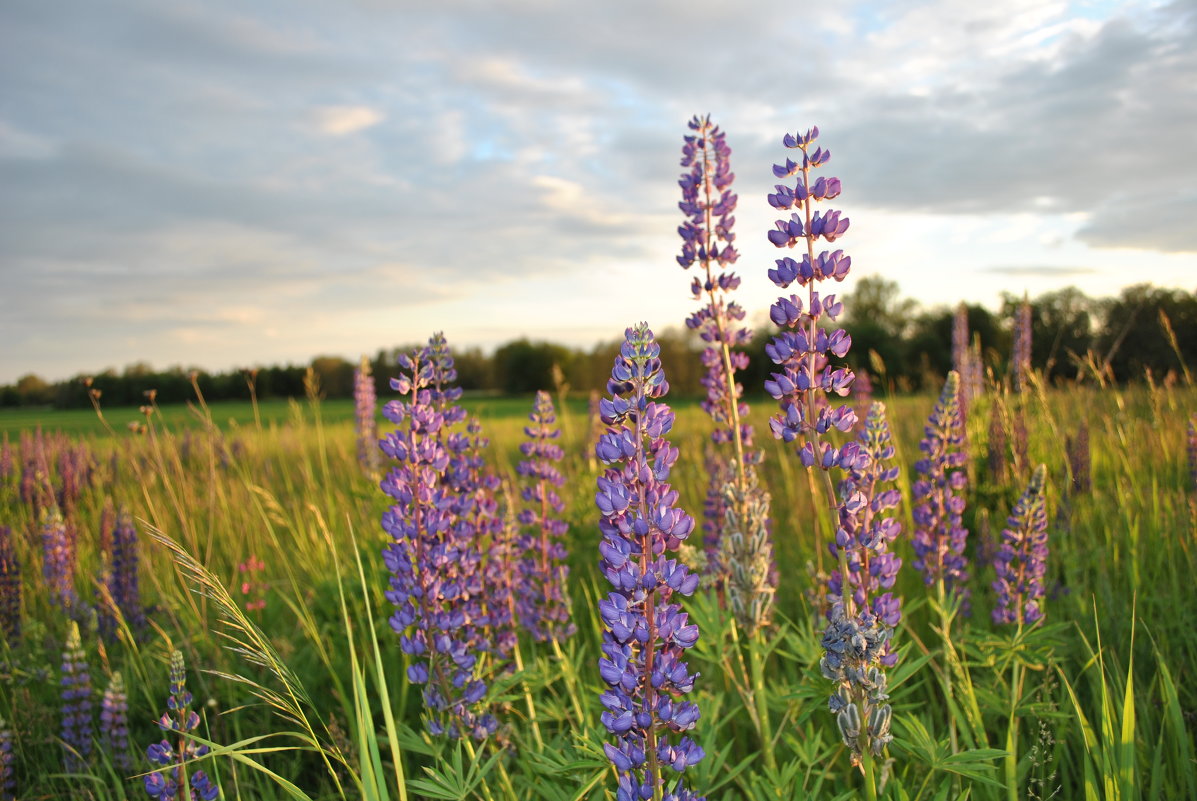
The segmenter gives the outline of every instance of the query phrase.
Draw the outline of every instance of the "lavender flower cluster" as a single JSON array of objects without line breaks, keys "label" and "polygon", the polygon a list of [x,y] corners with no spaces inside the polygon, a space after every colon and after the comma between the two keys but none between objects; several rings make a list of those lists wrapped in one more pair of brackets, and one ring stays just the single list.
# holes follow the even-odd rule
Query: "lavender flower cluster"
[{"label": "lavender flower cluster", "polygon": [[992,586],[997,595],[997,604],[992,614],[995,623],[1030,624],[1044,616],[1040,604],[1045,592],[1044,581],[1048,551],[1047,515],[1045,499],[1046,466],[1039,465],[1008,519],[1007,526],[1002,532],[1000,546],[994,560],[997,578]]},{"label": "lavender flower cluster", "polygon": [[975,349],[970,341],[968,306],[962,302],[958,306],[953,316],[952,343],[952,357],[953,369],[960,375],[960,400],[963,417],[967,419],[968,411],[973,400],[982,394],[983,386],[982,362],[979,351],[979,342]]},{"label": "lavender flower cluster", "polygon": [[[412,683],[422,685],[429,729],[435,734],[486,736],[498,729],[495,718],[478,710],[487,686],[478,676],[479,656],[491,649],[485,638],[486,613],[481,604],[482,582],[479,566],[481,558],[470,522],[462,515],[471,508],[474,500],[453,489],[448,473],[453,456],[448,446],[453,427],[465,421],[465,411],[456,404],[462,391],[453,385],[457,373],[443,336],[437,334],[427,346],[399,357],[400,376],[391,380],[391,387],[406,399],[388,401],[383,415],[398,427],[381,440],[381,449],[395,463],[379,485],[395,503],[383,514],[382,525],[394,540],[383,551],[384,562],[392,575],[387,597],[397,608],[389,623],[400,636],[400,648],[412,658],[406,674]],[[458,455],[464,449],[460,436],[453,440]]]},{"label": "lavender flower cluster", "polygon": [[964,468],[968,456],[963,450],[963,426],[958,399],[959,377],[955,371],[949,373],[941,394],[928,421],[919,447],[924,456],[915,463],[915,470],[919,477],[912,489],[916,504],[913,511],[915,530],[912,542],[916,556],[915,565],[923,574],[925,583],[929,585],[942,581],[946,592],[956,591],[963,600],[968,590],[963,586],[968,577],[965,549],[968,532],[962,521],[965,502],[962,494],[968,482]]},{"label": "lavender flower cluster", "polygon": [[354,382],[355,422],[357,437],[358,460],[367,475],[373,476],[378,472],[379,464],[378,433],[376,414],[376,394],[370,362],[364,355],[354,371]]},{"label": "lavender flower cluster", "polygon": [[62,676],[61,681],[62,715],[61,738],[64,745],[64,768],[68,773],[85,770],[91,754],[94,729],[92,719],[92,692],[89,668],[83,651],[78,623],[72,621],[64,649],[61,668]]},{"label": "lavender flower cluster", "polygon": [[43,577],[49,590],[51,602],[69,614],[75,613],[80,602],[74,586],[76,565],[75,537],[57,507],[52,505],[43,511],[41,524],[43,547]]},{"label": "lavender flower cluster", "polygon": [[124,773],[132,772],[133,766],[129,753],[128,708],[127,694],[121,671],[114,671],[101,700],[100,723],[100,740],[106,752],[111,756],[114,766]]},{"label": "lavender flower cluster", "polygon": [[683,250],[676,260],[687,270],[697,262],[704,273],[692,279],[691,290],[695,301],[706,299],[705,305],[687,318],[686,327],[700,332],[700,336],[707,345],[702,354],[702,363],[708,370],[701,382],[708,393],[701,406],[717,424],[711,438],[717,443],[730,443],[737,438],[745,448],[752,448],[753,428],[743,420],[749,410],[741,400],[743,388],[734,382],[735,372],[747,368],[748,355],[730,349],[745,345],[751,340],[751,331],[741,323],[745,316],[744,308],[726,297],[741,284],[740,278],[727,270],[740,256],[734,246],[734,213],[738,198],[730,189],[734,178],[729,161],[730,153],[725,134],[706,117],[696,117],[688,125],[696,134],[685,137],[681,166],[687,169],[679,181],[683,197],[678,206],[689,219],[678,229],[683,241]]},{"label": "lavender flower cluster", "polygon": [[1023,302],[1018,307],[1014,325],[1014,339],[1012,351],[1012,364],[1013,388],[1015,392],[1021,392],[1026,389],[1031,367],[1032,325],[1032,311],[1029,301],[1024,298]]},{"label": "lavender flower cluster", "polygon": [[137,531],[131,514],[123,508],[118,515],[112,533],[108,572],[106,578],[107,589],[117,612],[134,633],[141,631],[147,624],[145,610],[141,603],[139,576],[139,547]]},{"label": "lavender flower cluster", "polygon": [[[767,495],[761,490],[748,497],[744,475],[762,460],[760,452],[753,451],[753,427],[745,421],[749,411],[735,374],[748,366],[747,354],[732,349],[749,343],[752,332],[741,323],[746,315],[742,307],[728,296],[742,283],[739,277],[727,270],[740,257],[734,246],[734,213],[738,199],[731,189],[734,176],[730,167],[730,152],[725,133],[707,117],[694,117],[688,127],[695,133],[684,138],[681,165],[685,170],[679,181],[683,196],[678,206],[688,219],[677,229],[684,243],[677,262],[686,270],[697,263],[703,271],[691,283],[692,298],[705,304],[686,319],[687,328],[698,331],[706,345],[700,358],[707,371],[701,382],[707,391],[701,407],[716,423],[711,438],[718,451],[709,451],[706,460],[708,483],[703,526],[708,572],[723,582],[732,566],[721,561],[720,553],[729,511],[739,522],[748,515],[746,504],[764,508],[765,521],[768,517]],[[728,497],[739,498],[740,508],[727,507]],[[757,541],[757,537],[742,538],[738,546]],[[735,485],[729,497],[728,485]],[[772,549],[767,540],[762,546]]]},{"label": "lavender flower cluster", "polygon": [[[839,525],[831,551],[836,558],[844,550],[848,569],[847,583],[851,591],[854,606],[862,614],[869,614],[891,630],[901,619],[901,600],[890,592],[881,592],[893,587],[902,559],[888,549],[901,532],[901,524],[888,513],[897,508],[902,496],[895,485],[900,470],[893,462],[895,454],[884,404],[878,401],[872,404],[858,439],[861,456],[849,469],[847,478],[840,483]],[[844,578],[837,570],[832,573],[829,587],[833,609],[842,605]],[[888,667],[896,663],[896,655],[887,649],[880,662]]]},{"label": "lavender flower cluster", "polygon": [[158,727],[169,735],[178,735],[177,743],[172,744],[167,738],[149,746],[146,755],[155,770],[144,777],[144,786],[148,795],[158,801],[175,801],[182,794],[191,801],[212,801],[220,797],[220,789],[202,769],[192,769],[191,763],[210,753],[208,746],[197,743],[187,735],[196,731],[200,723],[199,715],[190,708],[194,697],[186,688],[186,670],[182,653],[176,650],[171,653],[170,674],[170,694],[167,704],[167,710],[158,721]]},{"label": "lavender flower cluster", "polygon": [[766,354],[782,369],[765,382],[765,390],[780,403],[781,413],[772,419],[773,434],[787,443],[796,442],[802,464],[827,471],[836,466],[847,474],[835,498],[828,478],[828,503],[835,506],[839,525],[831,549],[841,568],[831,577],[831,604],[823,637],[822,675],[836,685],[828,704],[855,766],[869,754],[879,756],[892,739],[885,667],[896,661],[890,645],[893,627],[900,618],[900,606],[892,594],[872,595],[892,585],[900,562],[887,548],[900,530],[895,520],[883,514],[898,505],[897,490],[882,488],[897,477],[897,469],[884,465],[894,454],[882,406],[874,403],[859,439],[837,447],[830,439],[833,429],[846,434],[857,425],[857,415],[850,405],[831,406],[828,397],[848,394],[855,376],[850,369],[833,366],[831,358],[845,358],[852,339],[842,328],[829,332],[820,322],[825,315],[832,323],[844,309],[833,294],[821,297],[815,285],[827,279],[842,281],[850,270],[851,258],[838,249],[814,252],[819,238],[831,245],[848,230],[849,220],[836,210],[814,211],[815,203],[839,197],[842,187],[838,178],[811,179],[811,171],[827,163],[831,154],[821,147],[811,147],[819,131],[814,127],[804,134],[784,136],[783,145],[801,151],[801,160],[773,166],[777,178],[799,177],[795,186],[777,185],[768,202],[779,210],[797,209],[788,220],[778,220],[767,236],[777,248],[805,247],[799,259],[779,258],[768,277],[783,289],[795,282],[808,289],[805,300],[795,295],[779,298],[770,309],[773,322],[785,330],[766,347]]},{"label": "lavender flower cluster", "polygon": [[566,480],[556,465],[564,458],[564,451],[556,442],[560,436],[552,400],[547,392],[539,391],[529,417],[531,424],[523,429],[528,439],[519,446],[523,457],[516,470],[525,482],[519,493],[525,507],[519,512],[518,523],[525,529],[519,544],[524,555],[520,564],[518,606],[521,625],[538,641],[561,640],[571,636],[577,630],[571,619],[571,609],[567,586],[568,566],[564,563],[568,553],[561,539],[568,533],[568,525],[562,518],[564,503],[558,492]]},{"label": "lavender flower cluster", "polygon": [[[446,443],[450,456],[446,479],[455,499],[452,509],[467,530],[473,532],[473,545],[479,561],[482,582],[472,582],[468,590],[477,599],[477,648],[479,652],[491,654],[501,661],[508,658],[517,639],[514,623],[514,595],[515,553],[511,530],[499,512],[496,494],[501,484],[500,478],[487,468],[483,454],[490,440],[483,436],[481,422],[467,415],[465,431],[449,434]],[[445,344],[445,357],[452,359]]]},{"label": "lavender flower cluster", "polygon": [[785,288],[796,282],[808,290],[805,300],[796,295],[778,298],[769,311],[774,324],[785,329],[766,346],[766,355],[782,369],[765,382],[765,390],[780,403],[781,412],[770,420],[774,435],[787,443],[797,442],[800,459],[805,466],[850,468],[859,450],[853,442],[839,448],[823,438],[832,429],[847,433],[856,423],[855,411],[847,405],[833,407],[825,401],[829,395],[847,396],[854,377],[851,369],[832,366],[831,356],[842,359],[851,347],[851,337],[842,328],[829,332],[819,323],[824,316],[833,322],[844,309],[834,294],[821,296],[815,285],[827,279],[842,281],[851,269],[851,259],[841,249],[814,251],[820,238],[830,246],[849,229],[849,219],[836,210],[815,211],[814,204],[838,198],[842,188],[839,178],[820,177],[812,181],[810,172],[823,166],[830,160],[830,151],[812,145],[819,133],[816,126],[804,134],[783,136],[783,145],[800,151],[800,162],[787,159],[784,165],[774,165],[773,172],[778,179],[797,178],[794,185],[775,185],[776,192],[768,196],[769,204],[780,211],[795,209],[788,220],[777,220],[767,239],[776,247],[790,249],[800,246],[806,251],[797,258],[779,258],[767,275],[778,287]]},{"label": "lavender flower cluster", "polygon": [[[676,507],[678,496],[666,481],[679,453],[665,438],[675,419],[667,405],[654,401],[669,391],[659,358],[660,349],[646,323],[628,329],[607,386],[612,398],[602,400],[602,419],[609,428],[596,445],[596,455],[607,468],[599,478],[596,501],[600,514],[602,570],[614,589],[598,606],[604,629],[599,672],[608,689],[602,693],[602,722],[617,741],[603,746],[618,775],[617,801],[659,798],[662,790],[670,801],[692,801],[698,797],[685,787],[681,774],[704,757],[704,750],[684,733],[694,728],[700,714],[696,703],[682,699],[693,689],[695,678],[683,656],[699,637],[698,628],[673,600],[674,594],[691,595],[698,587],[698,576],[666,552],[675,551],[693,530],[693,518]],[[660,774],[665,767],[679,774],[674,782]]]},{"label": "lavender flower cluster", "polygon": [[21,605],[22,601],[21,568],[16,551],[10,526],[0,525],[0,629],[9,648],[15,648],[21,636]]}]

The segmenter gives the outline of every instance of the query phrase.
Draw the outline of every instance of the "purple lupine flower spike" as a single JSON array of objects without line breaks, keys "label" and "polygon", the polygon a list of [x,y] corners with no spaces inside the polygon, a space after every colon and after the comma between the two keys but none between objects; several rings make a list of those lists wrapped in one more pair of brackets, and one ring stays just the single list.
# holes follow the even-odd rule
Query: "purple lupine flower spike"
[{"label": "purple lupine flower spike", "polygon": [[117,516],[112,536],[110,572],[108,578],[108,589],[113,601],[129,628],[136,633],[144,629],[147,623],[144,609],[141,603],[139,576],[139,543],[136,527],[131,514],[123,508]]},{"label": "purple lupine flower spike", "polygon": [[127,695],[121,672],[116,670],[113,674],[101,700],[100,725],[100,739],[114,766],[124,773],[132,772],[133,767],[129,752],[128,713]]},{"label": "purple lupine flower spike", "polygon": [[836,210],[814,211],[815,203],[834,199],[842,192],[839,178],[820,177],[812,182],[810,172],[830,160],[830,152],[810,145],[819,136],[816,127],[802,135],[785,135],[784,145],[801,150],[801,163],[790,160],[773,168],[777,178],[797,178],[795,185],[777,185],[768,202],[780,211],[795,209],[788,220],[778,220],[767,238],[778,248],[801,248],[799,258],[781,257],[769,272],[770,279],[783,290],[795,282],[809,290],[805,299],[795,295],[779,298],[770,308],[770,317],[783,331],[766,346],[767,356],[782,369],[765,382],[765,390],[780,403],[781,410],[770,422],[775,437],[796,445],[803,465],[827,470],[836,465],[846,470],[855,460],[858,452],[855,442],[838,449],[824,438],[833,428],[848,433],[857,421],[855,413],[849,405],[833,406],[825,401],[830,395],[847,396],[854,376],[850,369],[832,366],[832,358],[843,359],[851,345],[851,337],[842,328],[829,332],[819,324],[824,316],[833,322],[844,310],[834,294],[821,296],[815,285],[827,279],[842,281],[849,272],[852,259],[839,249],[814,252],[820,238],[830,245],[847,231],[850,221]]},{"label": "purple lupine flower spike", "polygon": [[14,460],[13,449],[8,437],[7,431],[4,433],[0,448],[0,485],[7,483],[9,479],[14,473]]},{"label": "purple lupine flower spike", "polygon": [[[868,412],[864,428],[858,437],[862,452],[868,456],[850,469],[848,476],[840,485],[839,492],[843,502],[839,508],[839,525],[831,551],[837,558],[841,549],[845,550],[848,569],[848,583],[856,610],[870,612],[882,625],[893,629],[901,619],[901,600],[888,590],[893,587],[902,560],[889,549],[901,531],[901,524],[889,513],[898,506],[901,496],[895,484],[900,469],[894,463],[895,452],[883,402],[874,402]],[[831,576],[829,595],[833,608],[840,604],[843,587],[842,575],[837,569]],[[881,663],[887,667],[896,663],[896,655],[888,646]]]},{"label": "purple lupine flower spike", "polygon": [[42,512],[41,521],[43,545],[43,575],[49,592],[51,603],[71,614],[75,611],[79,601],[75,588],[76,553],[74,540],[61,514],[56,506],[51,506]]},{"label": "purple lupine flower spike", "polygon": [[573,635],[576,629],[571,620],[571,605],[566,582],[568,567],[565,563],[568,553],[562,540],[568,531],[568,524],[563,520],[564,502],[557,491],[566,482],[557,465],[565,457],[562,448],[556,442],[560,435],[552,400],[547,392],[539,391],[528,419],[532,423],[524,429],[528,439],[519,446],[525,458],[516,468],[524,483],[520,493],[523,505],[517,519],[524,532],[520,540],[520,549],[523,553],[520,569],[517,603],[520,622],[538,641],[563,640]]},{"label": "purple lupine flower spike", "polygon": [[386,596],[397,608],[389,623],[400,636],[400,648],[412,658],[406,674],[411,683],[422,685],[429,729],[434,734],[486,736],[497,729],[497,720],[479,709],[487,687],[477,676],[479,652],[488,651],[480,629],[487,622],[477,594],[481,587],[479,551],[467,513],[476,499],[453,488],[449,476],[451,461],[458,459],[454,469],[461,478],[461,454],[468,445],[462,433],[450,433],[451,427],[465,420],[465,410],[455,404],[462,391],[453,385],[456,375],[452,357],[442,335],[436,334],[427,346],[399,356],[400,376],[391,380],[391,387],[405,398],[387,402],[382,412],[398,428],[380,441],[382,452],[395,462],[379,486],[395,501],[382,517],[382,526],[394,539],[383,551],[384,561],[392,576]]},{"label": "purple lupine flower spike", "polygon": [[1004,482],[1008,468],[1009,435],[1002,403],[996,394],[990,408],[990,417],[988,429],[987,450],[987,462],[990,478],[995,482],[999,483]]},{"label": "purple lupine flower spike", "polygon": [[1190,483],[1190,492],[1197,497],[1197,414],[1193,414],[1190,418],[1187,431],[1188,441],[1188,460]]},{"label": "purple lupine flower spike", "polygon": [[961,416],[967,420],[969,407],[973,399],[973,386],[970,379],[973,373],[972,358],[972,351],[969,340],[968,309],[962,301],[957,307],[953,316],[952,341],[952,352],[953,368],[961,378],[960,394]]},{"label": "purple lupine flower spike", "polygon": [[220,788],[200,769],[193,769],[190,763],[207,755],[210,750],[208,746],[197,743],[187,736],[201,725],[199,716],[191,707],[193,696],[186,688],[186,670],[182,653],[176,650],[171,653],[170,676],[170,694],[167,704],[167,710],[158,721],[158,727],[169,736],[177,737],[176,743],[166,739],[147,747],[146,755],[156,771],[144,776],[144,786],[148,795],[158,801],[175,801],[182,794],[191,801],[213,801],[220,797]]},{"label": "purple lupine flower spike", "polygon": [[370,361],[364,355],[354,373],[355,421],[359,462],[368,476],[376,476],[379,466],[378,431],[376,416],[376,394]]},{"label": "purple lupine flower spike", "polygon": [[467,629],[474,637],[469,649],[493,653],[501,662],[507,659],[517,640],[511,609],[513,534],[499,513],[497,495],[502,482],[485,464],[483,453],[490,440],[483,436],[481,422],[468,416],[465,433],[453,433],[445,440],[450,456],[446,477],[447,484],[456,496],[452,511],[459,517],[462,542],[458,549],[462,560],[459,568],[463,578],[460,583],[461,592],[467,598],[465,616],[477,623]]},{"label": "purple lupine flower spike", "polygon": [[678,262],[685,270],[696,264],[703,272],[691,281],[693,298],[706,304],[687,318],[686,327],[698,331],[706,346],[701,359],[708,372],[701,380],[707,394],[701,405],[715,423],[712,439],[716,446],[731,447],[733,453],[711,452],[707,458],[708,487],[703,526],[708,572],[721,577],[728,567],[719,565],[719,551],[726,519],[727,483],[735,483],[738,496],[745,494],[746,471],[761,461],[761,453],[752,451],[753,428],[746,421],[749,409],[742,399],[742,387],[736,380],[736,372],[748,367],[747,354],[732,349],[748,344],[752,332],[742,324],[746,312],[728,296],[740,283],[739,277],[727,270],[740,256],[733,244],[734,213],[738,198],[730,189],[735,176],[730,169],[730,152],[724,132],[707,117],[693,117],[688,126],[695,134],[685,136],[681,166],[686,169],[679,181],[683,196],[679,206],[688,219],[678,230],[684,242]]},{"label": "purple lupine flower spike", "polygon": [[[823,675],[837,685],[828,702],[854,766],[860,764],[866,752],[878,757],[893,738],[891,732],[892,709],[888,703],[886,667],[894,666],[897,657],[892,648],[892,633],[900,618],[900,599],[885,590],[892,587],[902,561],[888,547],[900,532],[900,524],[887,514],[899,504],[901,494],[892,486],[899,471],[892,463],[895,453],[882,402],[873,402],[859,438],[861,455],[840,485],[839,525],[831,549],[841,567],[830,576],[829,599],[832,603],[822,641],[825,654],[820,664]],[[845,588],[851,603],[845,607]],[[847,569],[846,588],[843,567]]]},{"label": "purple lupine flower spike", "polygon": [[15,758],[13,751],[13,736],[12,731],[2,716],[0,716],[0,801],[15,801],[17,788],[14,764]]},{"label": "purple lupine flower spike", "polygon": [[83,651],[78,623],[72,620],[63,652],[61,687],[62,711],[61,739],[64,745],[64,769],[69,773],[85,771],[91,754],[94,730],[92,718],[92,690],[88,665]]},{"label": "purple lupine flower spike", "polygon": [[0,630],[10,648],[15,648],[21,636],[21,603],[22,599],[21,568],[16,553],[10,526],[0,525]]},{"label": "purple lupine flower spike", "polygon": [[1045,497],[1046,466],[1038,465],[1026,489],[1016,504],[1001,535],[1001,543],[994,561],[997,579],[992,585],[997,595],[997,604],[992,614],[995,623],[1030,624],[1044,616],[1040,604],[1045,592],[1044,581],[1048,551],[1047,517]]},{"label": "purple lupine flower spike", "polygon": [[1025,297],[1018,308],[1014,328],[1014,337],[1011,366],[1013,379],[1013,388],[1015,392],[1023,392],[1026,388],[1031,369],[1032,325],[1032,312],[1030,302]]},{"label": "purple lupine flower spike", "polygon": [[1083,494],[1091,491],[1091,457],[1089,433],[1089,429],[1086,422],[1082,420],[1079,424],[1075,437],[1069,436],[1066,443],[1071,479],[1071,489],[1074,494]]},{"label": "purple lupine flower spike", "polygon": [[857,421],[853,430],[858,433],[862,430],[873,402],[873,384],[869,373],[864,370],[856,372],[852,387],[852,395],[856,402],[855,411]]},{"label": "purple lupine flower spike", "polygon": [[945,591],[953,591],[965,598],[967,591],[962,584],[968,579],[967,560],[964,554],[968,532],[961,521],[965,503],[963,494],[967,481],[965,469],[967,454],[962,450],[963,434],[958,400],[959,376],[954,371],[949,373],[940,397],[925,427],[920,446],[923,456],[914,466],[919,477],[912,489],[916,504],[913,513],[915,530],[912,542],[917,557],[914,564],[923,574],[927,585],[943,580]]},{"label": "purple lupine flower spike", "polygon": [[694,528],[693,519],[676,506],[678,495],[666,481],[679,453],[665,438],[675,419],[667,405],[654,401],[669,390],[659,359],[660,349],[646,323],[628,329],[607,386],[613,397],[602,401],[602,418],[608,429],[596,445],[596,455],[607,467],[598,481],[601,570],[615,589],[598,606],[605,627],[598,671],[609,688],[599,697],[604,707],[602,722],[617,741],[603,746],[619,777],[616,797],[622,801],[654,798],[660,792],[677,801],[696,801],[680,775],[673,782],[661,774],[665,767],[679,774],[702,759],[704,751],[685,733],[693,728],[700,714],[696,703],[682,699],[692,690],[695,679],[683,655],[699,638],[698,628],[673,600],[674,592],[690,596],[698,586],[698,577],[666,552],[676,551]]}]

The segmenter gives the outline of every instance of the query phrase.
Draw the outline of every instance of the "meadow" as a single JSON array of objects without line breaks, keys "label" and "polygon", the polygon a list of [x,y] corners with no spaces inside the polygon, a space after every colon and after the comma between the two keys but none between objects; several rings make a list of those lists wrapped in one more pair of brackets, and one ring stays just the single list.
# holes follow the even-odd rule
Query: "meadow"
[{"label": "meadow", "polygon": [[[502,718],[502,743],[443,742],[425,733],[382,593],[388,581],[378,552],[387,538],[377,524],[386,500],[356,460],[354,427],[345,410],[312,401],[264,419],[224,429],[180,409],[166,409],[145,434],[108,434],[94,417],[63,419],[94,460],[94,477],[76,501],[79,589],[86,598],[103,569],[97,531],[107,498],[133,510],[142,534],[141,575],[150,624],[138,637],[123,628],[107,639],[85,629],[85,650],[96,690],[119,668],[128,689],[130,743],[137,756],[160,735],[154,721],[166,701],[168,653],[182,649],[212,755],[207,766],[230,798],[603,798],[609,794],[598,712],[599,573],[589,422],[574,403],[563,417],[571,596],[578,631],[559,655],[541,643],[521,642],[524,668],[501,678],[490,702]],[[1194,690],[1183,678],[1196,659],[1192,492],[1185,457],[1185,412],[1197,406],[1193,389],[1077,389],[1043,392],[1030,415],[1031,458],[1049,465],[1051,518],[1046,625],[1017,639],[989,622],[988,574],[976,582],[973,615],[945,640],[920,577],[908,568],[898,580],[908,611],[895,637],[902,657],[891,684],[896,734],[888,767],[893,798],[1007,797],[1001,757],[1012,703],[1019,726],[1018,796],[1113,799],[1194,797]],[[737,687],[731,630],[712,592],[698,593],[689,606],[702,631],[695,655],[698,702],[704,711],[694,735],[708,752],[691,780],[711,798],[851,798],[853,781],[826,705],[809,563],[814,557],[809,483],[786,449],[770,441],[763,471],[773,495],[774,538],[780,577],[764,682],[757,687],[777,728],[770,744],[761,744]],[[109,753],[97,752],[86,774],[65,775],[58,733],[60,652],[69,620],[38,587],[39,523],[19,499],[17,470],[4,476],[4,523],[11,526],[24,577],[24,631],[19,645],[5,648],[3,716],[13,730],[19,798],[144,798],[140,780],[125,780]],[[1017,493],[986,478],[986,410],[978,405],[970,416],[971,471],[977,478],[966,519],[975,532],[983,508],[998,527]],[[515,463],[531,398],[484,403],[492,457],[500,468]],[[888,400],[900,459],[908,465],[934,399],[908,396]],[[1090,425],[1092,492],[1071,494],[1063,434],[1083,420]],[[700,453],[711,426],[699,408],[682,409],[673,440],[683,454]],[[706,487],[701,461],[681,459],[675,474],[683,508],[700,509]],[[946,705],[936,673],[955,669],[969,683]],[[1016,659],[1035,672],[1011,701],[1009,679]],[[265,565],[245,595],[242,566],[253,556]],[[152,529],[170,537],[197,565],[149,538]],[[953,721],[966,747],[952,755],[947,733]],[[260,597],[265,607],[246,613],[245,602]],[[767,427],[764,410],[753,410],[757,428]],[[142,757],[133,773],[151,769]]]},{"label": "meadow", "polygon": [[773,207],[798,210],[768,235],[779,249],[799,248],[768,272],[775,285],[806,289],[772,305],[771,377],[745,397],[736,381],[748,337],[734,291],[729,151],[719,129],[697,116],[683,147],[681,267],[696,270],[691,293],[704,304],[686,323],[706,342],[703,402],[671,399],[658,345],[646,323],[630,327],[602,395],[463,398],[443,336],[398,357],[390,396],[377,398],[364,361],[354,403],[326,402],[311,370],[305,398],[282,403],[147,405],[85,414],[23,410],[0,415],[0,799],[507,799],[651,801],[886,798],[894,801],[1058,799],[1125,801],[1197,798],[1197,691],[1187,680],[1196,662],[1197,393],[1173,336],[1180,371],[1160,381],[1118,384],[1093,356],[1077,360],[1083,380],[1048,383],[1031,365],[1029,305],[1019,309],[1010,363],[982,350],[958,311],[953,364],[939,396],[893,394],[881,358],[868,354],[873,380],[845,365],[852,338],[833,322],[844,308],[819,285],[845,278],[851,262],[840,250],[815,254],[815,240],[837,241],[849,220],[811,207],[840,195],[839,181],[809,174],[828,160],[814,129],[782,140],[801,160],[774,166]]}]

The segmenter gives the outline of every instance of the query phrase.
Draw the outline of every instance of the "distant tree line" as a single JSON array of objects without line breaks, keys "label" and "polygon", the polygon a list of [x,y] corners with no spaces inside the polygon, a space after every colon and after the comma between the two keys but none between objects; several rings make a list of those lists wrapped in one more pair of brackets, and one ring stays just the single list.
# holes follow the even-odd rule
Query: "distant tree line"
[{"label": "distant tree line", "polygon": [[[1092,298],[1073,287],[1030,298],[1032,326],[1032,366],[1051,382],[1091,380],[1097,371],[1116,381],[1140,380],[1150,371],[1157,379],[1197,367],[1197,293],[1142,284],[1127,288],[1116,298]],[[902,297],[897,283],[877,276],[861,278],[854,292],[844,297],[845,315],[838,321],[854,338],[848,361],[898,392],[914,392],[936,387],[951,367],[952,307],[921,308],[915,300]],[[305,372],[312,369],[326,398],[351,397],[355,362],[336,356],[318,356],[308,365],[273,366],[214,373],[175,367],[160,371],[141,363],[88,375],[104,406],[140,405],[152,389],[158,403],[178,403],[195,398],[196,386],[207,401],[250,399],[251,386],[259,399],[303,397]],[[541,388],[569,390],[581,394],[604,389],[620,340],[581,349],[550,342],[521,339],[504,343],[489,354],[478,347],[455,350],[460,386],[469,391],[527,395]],[[1008,293],[996,313],[980,305],[967,305],[970,335],[979,339],[984,366],[998,379],[1008,371],[1014,314],[1024,298]],[[674,395],[700,396],[703,369],[698,357],[703,344],[694,333],[679,327],[659,331],[663,363]],[[0,406],[86,407],[90,403],[83,375],[53,383],[31,374],[0,388]],[[749,394],[758,394],[773,366],[763,351],[773,329],[760,330],[748,349],[749,365],[740,377]],[[412,346],[380,350],[371,361],[378,397],[390,397],[389,381],[397,356]]]}]

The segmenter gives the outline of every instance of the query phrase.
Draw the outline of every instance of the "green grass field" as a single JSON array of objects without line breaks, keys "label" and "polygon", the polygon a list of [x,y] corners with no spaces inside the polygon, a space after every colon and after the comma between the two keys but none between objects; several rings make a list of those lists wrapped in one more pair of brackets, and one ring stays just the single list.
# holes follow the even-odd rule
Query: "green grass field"
[{"label": "green grass field", "polygon": [[[429,736],[422,722],[419,691],[405,679],[406,659],[390,626],[379,519],[388,501],[358,464],[350,403],[262,403],[259,424],[249,403],[161,409],[144,435],[128,432],[137,410],[105,410],[111,435],[91,412],[2,412],[0,426],[12,442],[37,426],[85,442],[95,463],[94,479],[75,503],[78,594],[94,604],[103,567],[99,522],[109,498],[140,520],[142,590],[152,626],[138,638],[125,629],[105,640],[83,619],[84,648],[97,694],[118,669],[128,685],[132,776],[150,770],[144,748],[162,736],[153,722],[165,709],[168,653],[180,648],[213,755],[202,764],[232,799],[614,799],[614,774],[602,751],[597,602],[609,589],[599,573],[595,478],[585,400],[577,399],[561,417],[575,636],[559,650],[522,639],[520,670],[492,672],[488,704],[502,722],[501,737],[477,744]],[[944,617],[911,563],[911,468],[933,397],[897,397],[888,404],[901,466],[898,552],[905,562],[894,590],[906,600],[895,641],[902,658],[890,677],[895,739],[877,766],[880,797],[895,799],[1197,799],[1194,741],[1197,691],[1186,679],[1197,662],[1194,499],[1186,458],[1186,423],[1197,402],[1194,389],[1072,389],[1033,394],[1026,400],[1031,460],[1048,465],[1050,541],[1046,624],[1023,631],[990,623],[992,568],[978,569],[971,582],[973,615],[944,626]],[[756,402],[752,414],[770,493],[778,582],[775,626],[754,644],[740,641],[714,593],[702,590],[685,604],[702,633],[692,656],[702,717],[693,735],[707,757],[686,772],[689,784],[709,799],[850,799],[865,791],[827,710],[828,682],[819,675],[821,622],[810,607],[827,521],[795,456],[768,435],[769,404]],[[84,772],[64,774],[59,729],[59,662],[69,621],[46,595],[39,526],[12,472],[0,481],[0,525],[10,525],[22,573],[24,636],[3,648],[0,713],[12,730],[19,798],[146,798],[141,778],[127,778],[99,748]],[[988,401],[981,401],[969,416],[970,479],[965,520],[975,544],[986,515],[991,535],[999,531],[1027,476],[1015,470],[998,482],[986,474]],[[710,424],[695,404],[682,404],[671,440],[682,452],[673,476],[683,507],[700,519],[706,484],[702,456]],[[490,465],[507,474],[517,464],[529,399],[480,398],[463,404],[483,420]],[[1092,447],[1092,492],[1068,496],[1065,440],[1087,421]],[[266,567],[243,595],[241,565],[253,555]],[[152,530],[178,544],[176,553],[150,536]],[[246,611],[247,600],[265,598],[262,611]],[[755,681],[744,660],[760,660]]]}]

